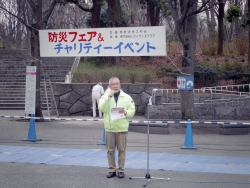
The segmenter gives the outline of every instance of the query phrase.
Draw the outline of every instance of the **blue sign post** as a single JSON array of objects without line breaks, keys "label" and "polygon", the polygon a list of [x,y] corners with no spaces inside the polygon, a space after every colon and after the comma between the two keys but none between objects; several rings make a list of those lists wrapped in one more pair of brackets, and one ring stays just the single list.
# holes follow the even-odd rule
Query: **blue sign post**
[{"label": "blue sign post", "polygon": [[193,90],[194,86],[194,77],[192,76],[177,76],[177,89],[182,90]]}]

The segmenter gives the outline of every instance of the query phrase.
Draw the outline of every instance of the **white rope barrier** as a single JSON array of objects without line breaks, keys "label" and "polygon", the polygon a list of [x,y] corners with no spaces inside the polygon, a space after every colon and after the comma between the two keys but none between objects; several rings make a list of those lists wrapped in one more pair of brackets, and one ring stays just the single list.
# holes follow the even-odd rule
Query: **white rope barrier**
[{"label": "white rope barrier", "polygon": [[[146,123],[155,124],[184,124],[188,123],[197,124],[210,124],[229,125],[250,125],[250,122],[238,122],[222,121],[178,121],[158,120],[129,120],[129,123],[137,123],[142,124]],[[95,119],[77,118],[55,118],[49,117],[51,118],[38,117],[20,116],[4,116],[0,115],[0,118],[4,118],[19,119],[34,119],[41,120],[60,121],[95,121],[93,122],[103,121],[103,119]]]}]

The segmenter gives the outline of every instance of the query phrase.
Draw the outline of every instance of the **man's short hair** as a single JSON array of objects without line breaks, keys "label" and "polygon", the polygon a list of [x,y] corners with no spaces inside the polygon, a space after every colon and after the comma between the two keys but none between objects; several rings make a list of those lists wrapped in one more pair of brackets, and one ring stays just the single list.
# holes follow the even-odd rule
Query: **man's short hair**
[{"label": "man's short hair", "polygon": [[120,81],[118,77],[111,77],[109,80],[109,86],[111,82],[111,81],[115,79],[118,79],[120,83]]}]

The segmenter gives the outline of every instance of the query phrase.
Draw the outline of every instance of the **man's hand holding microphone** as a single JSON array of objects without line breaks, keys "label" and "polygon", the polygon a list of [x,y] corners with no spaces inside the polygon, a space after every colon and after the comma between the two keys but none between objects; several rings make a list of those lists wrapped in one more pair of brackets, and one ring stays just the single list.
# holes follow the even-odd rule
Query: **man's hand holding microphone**
[{"label": "man's hand holding microphone", "polygon": [[114,96],[115,90],[111,90],[108,95],[109,99],[110,99]]}]

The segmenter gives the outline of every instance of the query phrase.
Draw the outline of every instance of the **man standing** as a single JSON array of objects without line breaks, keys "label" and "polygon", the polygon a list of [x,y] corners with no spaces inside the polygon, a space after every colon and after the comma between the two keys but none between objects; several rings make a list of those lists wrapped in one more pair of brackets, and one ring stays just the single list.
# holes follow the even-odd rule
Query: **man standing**
[{"label": "man standing", "polygon": [[[116,77],[112,77],[109,81],[110,92],[102,96],[99,102],[98,108],[104,113],[104,123],[106,134],[106,141],[107,155],[109,166],[108,171],[107,178],[111,178],[116,176],[116,170],[119,178],[124,178],[124,169],[126,153],[126,148],[128,132],[129,124],[129,119],[133,117],[135,113],[135,105],[133,100],[128,94],[124,93],[121,89],[120,80]],[[118,168],[116,168],[115,155],[115,147],[118,151]],[[117,117],[117,113],[113,112],[119,112]]]},{"label": "man standing", "polygon": [[[104,93],[104,88],[103,90],[102,84],[100,81],[99,83],[95,85],[92,89],[92,103],[93,117],[96,117],[96,103],[99,104],[99,101],[101,97]],[[100,110],[99,111],[99,117],[102,117],[102,114]]]}]

